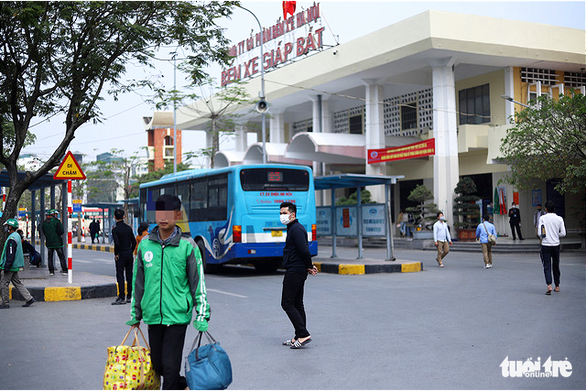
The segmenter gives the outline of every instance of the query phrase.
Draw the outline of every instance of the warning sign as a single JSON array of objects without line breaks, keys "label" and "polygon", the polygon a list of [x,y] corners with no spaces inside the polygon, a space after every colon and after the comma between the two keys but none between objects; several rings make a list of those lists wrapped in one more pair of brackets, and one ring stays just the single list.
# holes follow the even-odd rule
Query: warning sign
[{"label": "warning sign", "polygon": [[58,169],[54,175],[52,179],[61,180],[70,179],[75,180],[86,179],[86,176],[71,152],[70,150],[66,155]]}]

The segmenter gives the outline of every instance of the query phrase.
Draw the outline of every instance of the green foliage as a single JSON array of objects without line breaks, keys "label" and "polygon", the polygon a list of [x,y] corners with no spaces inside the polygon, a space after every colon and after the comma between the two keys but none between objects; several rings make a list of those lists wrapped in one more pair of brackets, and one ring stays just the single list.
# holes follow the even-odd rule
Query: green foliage
[{"label": "green foliage", "polygon": [[[342,197],[336,201],[336,205],[357,205],[357,192],[353,192],[349,197]],[[371,204],[376,202],[371,199],[371,193],[367,190],[361,190],[361,204]]]},{"label": "green foliage", "polygon": [[[220,150],[220,146],[223,137],[232,135],[236,122],[242,115],[234,113],[238,108],[252,103],[249,94],[240,82],[235,83],[226,88],[222,89],[213,96],[209,96],[214,83],[213,79],[207,78],[204,83],[192,84],[190,88],[199,88],[200,92],[181,94],[178,90],[167,91],[163,89],[158,90],[154,102],[158,109],[167,109],[174,106],[182,105],[182,112],[191,114],[206,122],[207,130],[212,136],[212,145],[208,148],[201,148],[198,152],[209,159],[211,167],[214,167],[214,156]],[[187,71],[188,67],[182,66]]]},{"label": "green foliage", "polygon": [[[102,117],[98,104],[102,99],[105,85],[110,87],[109,93],[117,99],[121,93],[133,88],[121,82],[129,64],[142,67],[153,67],[154,55],[163,45],[178,45],[188,53],[186,62],[191,68],[190,78],[194,83],[205,79],[204,67],[213,61],[225,64],[229,61],[228,48],[229,42],[223,35],[223,29],[216,24],[220,18],[228,17],[238,2],[138,1],[84,1],[0,2],[0,163],[8,168],[11,184],[6,206],[7,215],[15,215],[19,198],[27,187],[60,163],[78,128],[89,121],[99,122]],[[16,174],[16,161],[27,139],[32,118],[48,119],[60,113],[64,116],[63,139],[42,167],[34,172],[28,173],[24,180],[18,181]],[[8,122],[14,125],[13,138],[7,129]],[[140,86],[153,87],[153,82],[146,80]]]},{"label": "green foliage", "polygon": [[436,220],[438,209],[436,204],[428,201],[434,200],[434,195],[430,189],[423,185],[417,185],[411,192],[408,197],[408,200],[419,204],[414,207],[410,207],[406,208],[406,212],[411,213],[415,221],[414,226],[420,226],[425,229],[431,229],[433,221]]},{"label": "green foliage", "polygon": [[555,188],[562,194],[566,192],[579,193],[584,191],[586,184],[586,97],[578,93],[570,95],[562,95],[557,101],[543,95],[530,107],[515,114],[515,126],[508,130],[500,149],[506,162],[511,165],[512,172],[507,181],[520,189],[531,189],[537,183],[554,178],[562,179]]},{"label": "green foliage", "polygon": [[[129,198],[134,198],[139,196],[139,188],[140,184],[150,182],[157,180],[161,178],[165,175],[173,173],[174,171],[173,162],[167,161],[164,168],[156,171],[152,171],[140,176],[136,177],[136,181],[130,185],[131,192],[130,190]],[[177,172],[183,171],[191,169],[187,164],[182,162],[177,164]]]},{"label": "green foliage", "polygon": [[453,200],[457,203],[454,206],[454,216],[458,216],[462,218],[460,221],[455,221],[453,226],[467,229],[471,228],[475,228],[480,221],[480,213],[479,206],[475,202],[481,199],[476,195],[477,191],[477,188],[473,180],[469,177],[463,177],[458,183],[454,191],[458,196]]}]

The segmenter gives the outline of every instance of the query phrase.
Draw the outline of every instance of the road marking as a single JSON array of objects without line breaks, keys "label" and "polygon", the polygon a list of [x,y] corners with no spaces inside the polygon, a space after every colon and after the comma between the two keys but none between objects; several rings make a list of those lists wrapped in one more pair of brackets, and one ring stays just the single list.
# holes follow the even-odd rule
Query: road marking
[{"label": "road marking", "polygon": [[219,293],[232,296],[243,298],[247,298],[249,297],[237,294],[227,292],[219,290],[207,288],[207,291]]}]

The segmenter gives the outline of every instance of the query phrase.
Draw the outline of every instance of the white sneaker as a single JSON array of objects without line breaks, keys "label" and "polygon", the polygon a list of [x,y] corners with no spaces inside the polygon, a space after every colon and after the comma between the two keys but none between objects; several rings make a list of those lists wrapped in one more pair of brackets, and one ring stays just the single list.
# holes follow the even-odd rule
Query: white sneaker
[{"label": "white sneaker", "polygon": [[492,268],[493,267],[492,264],[488,264],[488,266],[487,264],[488,268]]},{"label": "white sneaker", "polygon": [[488,264],[485,264],[483,268],[486,269],[490,268],[489,267]]}]

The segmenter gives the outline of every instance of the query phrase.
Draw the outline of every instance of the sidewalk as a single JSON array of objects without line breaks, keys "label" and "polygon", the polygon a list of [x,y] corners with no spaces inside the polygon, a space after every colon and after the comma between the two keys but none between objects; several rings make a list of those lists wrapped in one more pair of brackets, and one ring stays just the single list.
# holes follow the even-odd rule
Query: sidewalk
[{"label": "sidewalk", "polygon": [[[68,284],[68,276],[57,273],[53,276],[48,276],[46,268],[38,268],[32,267],[19,272],[19,276],[36,301],[63,301],[110,297],[117,297],[118,287],[114,276],[107,276],[73,270],[73,284]],[[398,259],[394,261],[386,261],[382,258],[380,249],[363,249],[363,259],[356,259],[358,255],[357,248],[337,247],[337,258],[330,258],[332,251],[332,247],[321,245],[319,249],[318,256],[313,258],[315,264],[321,273],[352,275],[379,273],[400,273],[417,272],[423,270],[423,262],[416,260]],[[72,244],[74,249],[109,252],[113,252],[113,244],[89,244],[76,242]],[[11,284],[10,289],[10,300],[25,300]]]}]

